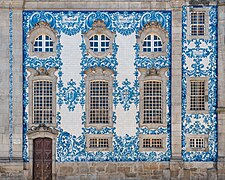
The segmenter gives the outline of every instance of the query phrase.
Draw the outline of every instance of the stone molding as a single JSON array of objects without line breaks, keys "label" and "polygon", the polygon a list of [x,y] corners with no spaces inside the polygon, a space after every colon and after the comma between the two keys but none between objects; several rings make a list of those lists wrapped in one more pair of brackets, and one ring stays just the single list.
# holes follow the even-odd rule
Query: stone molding
[{"label": "stone molding", "polygon": [[[166,86],[168,78],[166,75],[166,73],[168,70],[167,66],[166,68],[156,69],[152,69],[140,68],[138,69],[141,74],[139,78],[138,78],[140,86],[140,103],[139,107],[140,113],[140,127],[147,127],[151,129],[156,129],[160,127],[165,127],[167,126],[166,121],[166,92]],[[143,123],[144,119],[144,97],[144,83],[145,81],[149,81],[152,80],[161,81],[162,83],[162,105],[162,123],[151,123],[145,124]]]},{"label": "stone molding", "polygon": [[[94,127],[98,129],[99,130],[103,128],[104,127],[112,127],[113,125],[112,119],[113,113],[113,95],[112,97],[113,89],[113,76],[114,72],[107,68],[97,67],[95,68],[90,68],[84,72],[86,75],[85,80],[86,88],[85,86],[86,94],[86,103],[85,107],[86,115],[87,118],[86,119],[85,127]],[[103,80],[108,82],[108,86],[109,90],[108,89],[109,96],[108,105],[109,109],[109,113],[108,115],[109,119],[109,123],[105,124],[91,124],[90,121],[90,113],[89,109],[90,105],[90,97],[89,93],[90,85],[91,81],[96,81],[98,80]]]},{"label": "stone molding", "polygon": [[[140,52],[139,55],[142,56],[146,56],[150,58],[155,58],[159,56],[166,56],[167,54],[166,50],[169,39],[168,36],[168,32],[164,29],[162,27],[159,23],[155,22],[151,22],[147,24],[138,32],[137,43],[138,43],[140,48]],[[161,38],[162,44],[162,52],[143,52],[143,43],[145,38],[150,34],[155,35],[156,35]]]},{"label": "stone molding", "polygon": [[52,82],[52,119],[52,123],[47,123],[48,126],[51,126],[56,127],[56,90],[57,76],[54,74],[57,70],[57,68],[49,68],[48,70],[42,67],[38,68],[40,69],[27,68],[27,69],[30,73],[29,77],[28,75],[29,89],[29,112],[28,127],[30,128],[33,126],[39,126],[39,124],[37,124],[33,123],[33,83],[34,81],[43,80],[48,80]]},{"label": "stone molding", "polygon": [[[112,47],[112,43],[113,43],[115,37],[115,33],[114,33],[107,29],[105,23],[104,25],[104,21],[98,20],[94,22],[92,26],[94,26],[88,32],[83,34],[85,41],[87,52],[87,54],[89,54],[93,56],[93,57],[102,58],[108,55],[112,55],[112,51],[113,51]],[[106,35],[109,39],[109,48],[104,52],[94,52],[90,47],[90,38],[95,35]]]},{"label": "stone molding", "polygon": [[[47,58],[51,56],[52,57],[56,57],[57,53],[56,51],[56,47],[58,42],[57,31],[56,31],[52,28],[51,28],[49,24],[45,22],[40,22],[36,24],[34,28],[30,30],[27,37],[27,41],[29,48],[29,54],[31,57],[35,57],[36,56],[42,59],[43,59]],[[41,35],[45,35],[49,36],[52,40],[53,44],[53,52],[34,52],[34,44],[35,40]]]}]

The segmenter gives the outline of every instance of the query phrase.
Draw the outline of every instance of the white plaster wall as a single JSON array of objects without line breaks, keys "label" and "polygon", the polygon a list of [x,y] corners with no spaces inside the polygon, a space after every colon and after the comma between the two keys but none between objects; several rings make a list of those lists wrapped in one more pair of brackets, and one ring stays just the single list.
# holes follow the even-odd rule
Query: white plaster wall
[{"label": "white plaster wall", "polygon": [[[133,46],[135,45],[135,35],[134,33],[129,36],[123,36],[118,33],[116,38],[116,42],[119,46],[119,48],[117,56],[118,62],[118,66],[117,71],[118,69],[118,74],[117,78],[119,83],[119,86],[122,86],[122,82],[127,78],[131,83],[131,87],[132,86],[135,79],[134,73],[135,69],[134,65],[135,53]],[[123,136],[126,134],[133,135],[131,136],[135,135],[136,131],[136,122],[135,118],[137,110],[135,106],[132,104],[129,110],[130,111],[124,111],[124,110],[121,104],[119,104],[115,110],[117,118],[116,125],[115,124],[117,135],[119,136]]]},{"label": "white plaster wall", "polygon": [[[81,54],[80,45],[82,41],[81,34],[78,34],[74,36],[70,36],[63,34],[62,34],[61,38],[61,42],[63,46],[61,57],[63,62],[62,70],[63,74],[62,76],[62,80],[64,84],[64,87],[67,87],[67,83],[72,79],[76,82],[76,87],[79,87],[79,85],[81,78],[80,72],[81,72],[80,62],[82,57]],[[75,107],[74,111],[69,111],[66,104],[62,104],[64,105],[57,111],[60,111],[62,119],[61,120],[61,125],[60,125],[63,129],[63,130],[68,132],[76,136],[77,136],[81,135],[82,131],[82,124],[81,120],[82,112],[82,108],[78,103]]]}]

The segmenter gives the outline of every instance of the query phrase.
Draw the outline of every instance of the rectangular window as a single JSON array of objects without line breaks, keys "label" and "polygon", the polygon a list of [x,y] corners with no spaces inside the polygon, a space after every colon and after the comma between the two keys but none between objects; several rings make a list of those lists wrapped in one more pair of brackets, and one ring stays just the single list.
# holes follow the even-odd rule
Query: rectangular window
[{"label": "rectangular window", "polygon": [[143,123],[145,124],[152,123],[162,123],[162,83],[159,81],[147,81],[145,82],[144,83],[144,119]]},{"label": "rectangular window", "polygon": [[86,151],[112,151],[113,149],[112,141],[113,135],[111,134],[88,134],[84,135],[86,136]]},{"label": "rectangular window", "polygon": [[190,103],[190,110],[205,110],[205,81],[191,81],[190,84],[191,82],[191,86]]},{"label": "rectangular window", "polygon": [[89,147],[92,148],[108,148],[109,146],[109,139],[105,138],[91,138],[90,141]]},{"label": "rectangular window", "polygon": [[52,111],[53,101],[52,89],[53,91],[52,82],[50,81],[34,81],[33,84],[33,121],[35,124],[48,123],[52,123],[52,115],[53,109]]},{"label": "rectangular window", "polygon": [[194,36],[204,36],[205,34],[205,12],[191,12],[191,35]]},{"label": "rectangular window", "polygon": [[90,124],[108,124],[109,122],[109,89],[108,82],[106,81],[92,81],[90,84]]},{"label": "rectangular window", "polygon": [[162,148],[162,139],[143,139],[143,148]]},{"label": "rectangular window", "polygon": [[190,148],[204,148],[205,147],[204,144],[204,138],[191,138],[190,141]]}]

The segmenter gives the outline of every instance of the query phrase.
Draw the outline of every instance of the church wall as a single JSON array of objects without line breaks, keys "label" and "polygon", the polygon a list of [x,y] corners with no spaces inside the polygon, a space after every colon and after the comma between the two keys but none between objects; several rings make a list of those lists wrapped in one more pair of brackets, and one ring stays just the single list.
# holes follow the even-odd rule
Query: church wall
[{"label": "church wall", "polygon": [[[86,153],[84,144],[85,140],[82,133],[96,133],[96,130],[84,128],[85,114],[85,106],[79,100],[71,103],[63,99],[60,103],[60,92],[59,85],[57,85],[57,117],[58,127],[62,130],[58,135],[56,173],[55,178],[62,179],[110,179],[146,179],[150,178],[175,179],[208,179],[225,179],[224,150],[224,95],[223,91],[224,81],[223,59],[224,29],[224,4],[222,3],[218,6],[207,6],[211,13],[211,30],[218,34],[217,38],[215,33],[209,40],[196,41],[185,38],[187,34],[187,20],[184,16],[188,7],[185,2],[163,2],[119,3],[105,2],[96,6],[96,2],[86,3],[77,2],[65,3],[26,1],[24,5],[24,10],[13,10],[12,20],[14,25],[10,26],[10,9],[0,9],[1,23],[0,40],[4,42],[0,44],[0,58],[4,60],[0,67],[1,78],[7,81],[0,81],[0,96],[1,107],[0,120],[0,155],[1,159],[0,166],[0,179],[18,179],[31,178],[30,167],[17,160],[22,158],[24,162],[29,161],[29,148],[26,134],[29,111],[27,102],[28,92],[27,75],[26,67],[40,67],[44,61],[30,61],[29,57],[22,58],[22,52],[21,48],[22,38],[17,38],[16,29],[24,32],[23,40],[30,28],[24,24],[22,28],[21,21],[27,22],[26,18],[22,21],[22,16],[34,13],[39,9],[43,12],[52,12],[49,6],[54,7],[65,13],[61,8],[73,8],[73,14],[88,7],[91,9],[83,14],[97,11],[101,5],[107,13],[116,9],[140,13],[153,11],[158,12],[164,11],[170,13],[171,41],[170,73],[172,74],[171,83],[167,93],[172,95],[169,106],[171,119],[167,119],[171,132],[167,131],[168,143],[168,152],[165,157],[167,161],[161,161],[161,156],[153,156],[140,162],[140,152],[136,152],[136,155],[130,157],[129,161],[120,158],[131,152],[129,148],[119,148],[124,153],[114,156],[106,153],[101,157],[93,153]],[[82,80],[81,60],[83,56],[81,48],[82,42],[81,31],[73,35],[69,35],[61,32],[59,40],[62,47],[58,47],[59,58],[55,58],[55,62],[47,67],[56,66],[60,67],[56,73],[58,80],[68,92],[69,88],[78,90],[79,84]],[[139,107],[133,102],[128,102],[129,108],[125,111],[124,102],[120,101],[113,109],[116,116],[112,129],[100,133],[113,132],[115,146],[118,141],[126,147],[130,147],[129,143],[138,142],[137,132],[150,133],[138,127],[138,113]],[[119,46],[116,55],[118,65],[116,65],[118,88],[123,88],[126,77],[131,84],[126,87],[134,87],[135,75],[135,48],[135,32],[126,36],[118,33],[114,43]],[[217,97],[217,101],[209,101],[209,114],[193,114],[187,113],[187,100],[186,93],[188,76],[197,77],[210,76],[209,81],[213,82],[209,92],[209,97]],[[187,134],[209,134],[209,152],[187,152]],[[10,51],[10,27],[13,27],[12,48],[14,56],[12,70],[14,79],[12,84],[10,85]],[[201,62],[195,61],[196,57],[201,50],[208,52]],[[71,149],[79,150],[85,155],[82,159],[78,159]],[[10,115],[9,104],[13,102],[13,111]],[[218,33],[216,29],[217,9],[218,7]],[[121,49],[133,50],[132,53],[124,53]],[[23,74],[20,73],[22,66],[22,61],[27,62],[23,67]],[[76,83],[74,88],[69,83],[71,79]],[[13,99],[10,100],[10,86],[12,90]],[[10,121],[14,123],[10,130]],[[10,156],[14,160],[9,163]],[[73,51],[67,51],[73,46]],[[120,152],[114,149],[113,153]],[[2,7],[7,6],[7,3],[3,4]],[[21,104],[23,92],[23,105]],[[124,122],[129,125],[124,127]],[[63,138],[69,143],[64,143]],[[110,162],[105,160],[110,157]],[[78,146],[72,145],[78,142]],[[180,41],[181,35],[184,39]],[[200,67],[201,71],[196,71]],[[21,123],[23,118],[23,128]],[[59,27],[55,28],[61,31]],[[27,47],[25,46],[24,54]]]}]

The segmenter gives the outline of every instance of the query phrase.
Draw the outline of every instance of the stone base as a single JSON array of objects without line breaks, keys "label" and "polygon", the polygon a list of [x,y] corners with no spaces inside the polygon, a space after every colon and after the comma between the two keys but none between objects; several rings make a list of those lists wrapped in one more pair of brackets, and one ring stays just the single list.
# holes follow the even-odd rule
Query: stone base
[{"label": "stone base", "polygon": [[[74,163],[70,162],[64,163],[56,163],[56,179],[59,180],[117,180],[129,179],[138,180],[156,179],[175,180],[180,179],[184,180],[195,179],[221,180],[225,180],[225,162],[219,162],[215,163],[211,162],[192,162],[172,161],[170,162],[86,162]],[[0,180],[18,180],[33,179],[29,175],[28,170],[25,170],[23,163],[0,163]]]}]

